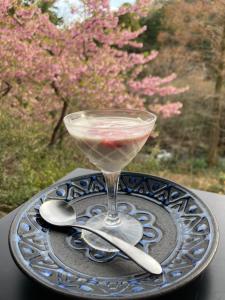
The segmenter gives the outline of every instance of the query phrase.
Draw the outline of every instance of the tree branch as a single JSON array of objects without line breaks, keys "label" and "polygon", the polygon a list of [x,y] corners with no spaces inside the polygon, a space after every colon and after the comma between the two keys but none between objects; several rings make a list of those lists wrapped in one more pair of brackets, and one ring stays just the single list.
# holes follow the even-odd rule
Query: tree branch
[{"label": "tree branch", "polygon": [[7,81],[3,81],[3,84],[5,84],[5,88],[4,86],[3,89],[0,90],[0,96],[1,98],[6,96],[10,91],[12,88],[12,87]]},{"label": "tree branch", "polygon": [[51,86],[53,89],[55,93],[63,102],[67,102],[67,99],[61,95],[60,90],[57,86],[55,82],[53,81],[51,84]]}]

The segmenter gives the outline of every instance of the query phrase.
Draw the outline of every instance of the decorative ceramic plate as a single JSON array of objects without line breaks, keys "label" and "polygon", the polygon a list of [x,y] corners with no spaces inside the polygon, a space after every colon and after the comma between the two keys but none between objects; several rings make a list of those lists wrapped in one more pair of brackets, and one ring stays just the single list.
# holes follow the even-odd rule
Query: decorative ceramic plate
[{"label": "decorative ceramic plate", "polygon": [[74,206],[77,212],[79,222],[86,222],[90,217],[106,210],[107,204],[105,185],[102,175],[98,173],[74,178],[47,189],[33,198],[24,205],[14,220],[11,229],[9,240],[13,257],[22,270],[37,281],[50,288],[65,294],[81,298],[102,299],[133,299],[149,297],[163,294],[176,289],[197,277],[207,266],[215,254],[218,242],[218,230],[213,217],[209,210],[199,198],[185,188],[165,179],[136,173],[122,173],[119,186],[118,205],[119,211],[128,213],[140,221],[143,227],[143,236],[138,246],[161,262],[163,269],[163,275],[152,275],[145,272],[122,253],[107,253],[91,249],[81,238],[81,232],[75,229],[65,228],[60,229],[49,225],[40,218],[39,211],[40,204],[49,199],[64,199]]}]

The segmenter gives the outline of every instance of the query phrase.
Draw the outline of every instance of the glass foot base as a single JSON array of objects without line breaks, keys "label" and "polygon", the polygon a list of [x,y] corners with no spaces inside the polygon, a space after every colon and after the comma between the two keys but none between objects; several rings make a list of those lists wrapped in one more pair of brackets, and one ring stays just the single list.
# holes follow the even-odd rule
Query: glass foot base
[{"label": "glass foot base", "polygon": [[[135,246],[141,239],[143,235],[143,229],[141,223],[134,218],[127,214],[119,213],[120,222],[115,225],[108,225],[105,223],[106,213],[100,214],[93,217],[89,219],[85,225],[97,229],[101,230],[117,237]],[[88,245],[95,249],[107,252],[116,252],[119,250],[113,246],[96,235],[88,231],[82,230],[82,237]]]}]

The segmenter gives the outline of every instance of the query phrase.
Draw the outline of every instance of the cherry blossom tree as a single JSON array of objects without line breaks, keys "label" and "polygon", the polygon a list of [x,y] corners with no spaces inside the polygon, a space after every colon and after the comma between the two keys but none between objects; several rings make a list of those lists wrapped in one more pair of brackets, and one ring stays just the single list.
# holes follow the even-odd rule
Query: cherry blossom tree
[{"label": "cherry blossom tree", "polygon": [[[122,28],[119,24],[119,17],[127,13],[135,14],[136,18],[143,16],[149,8],[149,0],[141,0],[130,6],[123,6],[116,11],[110,11],[109,0],[81,0],[82,5],[73,7],[73,12],[80,16],[68,27],[57,26],[51,22],[48,14],[43,12],[35,5],[24,6],[14,0],[2,0],[0,4],[0,97],[3,104],[7,106],[11,112],[25,119],[37,119],[53,125],[50,145],[54,145],[59,137],[59,131],[62,124],[63,118],[69,109],[104,108],[114,107],[145,108],[145,97],[158,95],[162,96],[184,92],[187,88],[177,89],[169,84],[175,77],[174,73],[165,78],[155,77],[151,75],[143,78],[142,73],[148,63],[157,57],[158,52],[154,51],[147,54],[129,53],[123,49],[127,46],[134,48],[141,48],[142,44],[136,41],[137,37],[147,29],[144,27],[134,31]],[[157,106],[157,111],[167,117],[180,113],[181,103]]]}]

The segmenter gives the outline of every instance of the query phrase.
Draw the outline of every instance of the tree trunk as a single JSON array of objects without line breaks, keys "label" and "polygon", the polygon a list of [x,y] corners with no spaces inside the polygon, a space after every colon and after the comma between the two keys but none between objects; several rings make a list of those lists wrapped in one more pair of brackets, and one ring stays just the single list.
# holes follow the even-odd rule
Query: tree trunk
[{"label": "tree trunk", "polygon": [[55,145],[59,137],[59,132],[63,122],[63,118],[65,117],[68,107],[68,102],[64,101],[63,104],[60,116],[57,123],[56,124],[53,130],[51,138],[49,144],[49,146],[51,146]]},{"label": "tree trunk", "polygon": [[224,69],[225,47],[225,21],[223,27],[223,32],[220,47],[220,61],[218,65],[218,70],[215,83],[212,112],[212,122],[211,129],[209,133],[209,143],[208,162],[210,166],[216,165],[218,161],[218,149],[220,138],[220,132],[221,110],[221,106],[222,94],[224,79]]},{"label": "tree trunk", "polygon": [[213,102],[213,109],[212,116],[213,124],[212,122],[209,138],[209,147],[208,158],[208,162],[210,166],[216,165],[218,161],[218,148],[220,137],[220,128],[221,108],[221,103],[220,105],[221,100],[221,96],[219,95],[215,95]]}]

